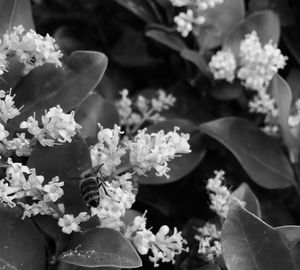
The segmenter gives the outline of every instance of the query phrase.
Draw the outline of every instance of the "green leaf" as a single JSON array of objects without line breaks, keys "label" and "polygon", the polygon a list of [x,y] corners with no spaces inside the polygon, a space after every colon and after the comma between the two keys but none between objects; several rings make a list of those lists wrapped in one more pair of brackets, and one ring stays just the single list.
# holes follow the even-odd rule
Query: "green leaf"
[{"label": "green leaf", "polygon": [[290,251],[284,239],[279,232],[246,210],[241,207],[239,203],[233,202],[231,206],[221,232],[221,236],[223,255],[228,269],[250,270],[264,270],[268,269],[277,270],[297,270],[294,267]]},{"label": "green leaf", "polygon": [[115,107],[111,102],[104,99],[100,97],[97,93],[92,93],[79,107],[75,113],[75,118],[76,122],[82,126],[81,130],[81,134],[88,144],[89,145],[94,145],[97,141],[97,135],[99,130],[98,123],[99,123],[105,128],[113,128],[115,124],[119,124],[119,116],[118,112]]},{"label": "green leaf", "polygon": [[288,79],[286,79],[292,93],[292,106],[300,97],[300,70],[298,69],[293,68],[290,72],[287,78]]},{"label": "green leaf", "polygon": [[280,25],[278,17],[274,12],[270,11],[261,11],[253,13],[249,16],[229,33],[226,37],[223,44],[224,49],[230,48],[237,57],[239,56],[239,52],[240,42],[244,39],[246,34],[251,32],[256,31],[261,43],[266,45],[271,39],[273,43],[278,44],[279,39],[280,35]]},{"label": "green leaf", "polygon": [[180,52],[184,49],[186,48],[186,46],[182,39],[177,34],[160,30],[150,30],[146,32],[146,36],[151,38],[159,42],[172,49],[173,50]]},{"label": "green leaf", "polygon": [[243,0],[231,0],[229,1],[225,1],[221,4],[217,4],[214,8],[209,9],[205,11],[205,15],[206,21],[204,25],[200,27],[197,37],[199,45],[202,50],[214,48],[221,45],[226,35],[231,29],[235,27],[237,23],[241,21],[244,17],[245,13],[245,6]]},{"label": "green leaf", "polygon": [[237,198],[241,201],[246,203],[245,208],[246,209],[253,214],[260,218],[262,217],[261,210],[259,202],[257,198],[247,183],[242,183],[231,195]]},{"label": "green leaf", "polygon": [[274,228],[278,231],[284,236],[287,242],[287,245],[291,248],[297,244],[300,240],[300,226],[292,225],[288,225],[284,226],[281,226]]},{"label": "green leaf", "polygon": [[145,1],[135,0],[115,0],[118,4],[124,7],[130,11],[138,17],[145,22],[149,23],[153,23],[158,22],[158,21],[153,12],[150,5]]},{"label": "green leaf", "polygon": [[85,142],[79,134],[73,137],[71,143],[66,143],[52,147],[42,147],[41,145],[37,144],[32,153],[28,161],[27,166],[31,168],[36,168],[38,174],[44,175],[46,181],[50,181],[55,176],[60,176],[58,177],[65,182],[63,187],[64,193],[62,199],[66,209],[66,213],[71,213],[77,215],[79,212],[88,211],[80,193],[79,186],[81,178],[81,174],[92,167],[89,150]]},{"label": "green leaf", "polygon": [[83,234],[74,236],[69,243],[65,251],[60,255],[59,260],[72,264],[85,267],[109,267],[132,268],[136,268],[142,266],[141,259],[129,241],[120,233],[111,229],[101,228],[95,228]]},{"label": "green leaf", "polygon": [[210,92],[213,97],[219,100],[225,100],[223,101],[230,100],[231,100],[239,98],[244,93],[243,88],[240,82],[229,83],[225,81],[219,81],[214,88],[212,88]]},{"label": "green leaf", "polygon": [[1,18],[0,31],[1,40],[4,33],[5,35],[6,31],[12,31],[14,26],[23,25],[23,26],[26,30],[33,29],[34,29],[34,24],[32,16],[31,7],[31,1],[29,0],[0,0],[0,14]]},{"label": "green leaf", "polygon": [[289,151],[290,159],[292,163],[298,162],[299,156],[299,152],[300,142],[291,132],[288,122],[291,107],[292,97],[291,91],[287,83],[280,75],[276,74],[273,78],[271,82],[270,87],[277,104],[279,111],[279,121],[284,141]]},{"label": "green leaf", "polygon": [[21,220],[22,214],[19,208],[11,209],[0,204],[0,243],[1,241],[0,250],[0,269],[15,270],[38,270],[45,269],[45,264],[46,260],[45,256],[46,252],[42,236],[30,219]]},{"label": "green leaf", "polygon": [[201,53],[193,50],[191,50],[184,48],[180,53],[182,58],[183,58],[195,64],[202,73],[207,77],[211,77],[211,73],[210,73],[206,62],[203,56],[203,55],[199,54]]},{"label": "green leaf", "polygon": [[286,188],[295,185],[295,182],[292,169],[290,163],[277,142],[262,132],[251,122],[242,118],[226,117],[199,125],[201,131],[217,140],[230,150],[234,154],[245,170],[255,183],[265,188],[274,189]]},{"label": "green leaf", "polygon": [[147,130],[147,133],[157,132],[163,130],[166,132],[173,131],[174,127],[179,127],[180,129],[179,133],[189,133],[191,136],[189,142],[190,143],[192,152],[188,154],[184,154],[181,156],[174,159],[167,164],[170,169],[169,178],[157,176],[153,170],[147,173],[148,176],[139,176],[139,182],[142,184],[148,184],[153,185],[170,183],[179,180],[191,172],[202,160],[204,156],[206,151],[202,144],[202,140],[201,135],[197,129],[197,126],[191,122],[187,120],[181,119],[174,119],[172,120],[168,120],[149,126]]},{"label": "green leaf", "polygon": [[16,117],[9,122],[9,126],[10,130],[18,130],[20,123],[34,113],[38,120],[44,114],[45,110],[50,108],[59,104],[67,112],[79,106],[88,96],[101,80],[107,65],[107,60],[106,56],[98,52],[82,51],[73,52],[69,59],[67,65],[64,69],[57,69],[53,65],[49,64],[35,69],[22,79],[13,90],[13,93],[16,94],[15,100],[17,108],[24,105],[20,115]]}]

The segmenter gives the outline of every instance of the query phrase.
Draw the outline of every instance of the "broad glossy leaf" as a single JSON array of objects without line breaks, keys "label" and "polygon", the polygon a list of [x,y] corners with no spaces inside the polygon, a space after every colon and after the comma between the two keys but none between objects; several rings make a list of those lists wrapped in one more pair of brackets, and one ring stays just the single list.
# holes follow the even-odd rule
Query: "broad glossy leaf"
[{"label": "broad glossy leaf", "polygon": [[201,131],[217,140],[231,151],[239,161],[245,170],[255,183],[265,188],[274,189],[286,188],[295,185],[295,182],[292,169],[290,163],[277,142],[262,132],[251,122],[242,118],[226,117],[199,125]]},{"label": "broad glossy leaf", "polygon": [[289,151],[290,159],[293,163],[298,162],[299,154],[300,140],[297,140],[291,132],[290,127],[288,123],[288,119],[290,114],[291,107],[292,97],[291,91],[287,83],[280,75],[276,74],[273,78],[271,82],[270,87],[277,104],[279,111],[279,121],[284,141]]},{"label": "broad glossy leaf", "polygon": [[115,107],[111,102],[104,99],[100,97],[97,93],[93,93],[82,103],[76,111],[75,116],[75,120],[82,126],[81,130],[81,134],[88,144],[89,145],[95,144],[97,141],[97,134],[99,130],[98,123],[102,125],[105,128],[113,128],[114,124],[119,124],[119,116],[118,112]]},{"label": "broad glossy leaf", "polygon": [[241,207],[239,203],[233,202],[231,206],[221,232],[221,236],[223,255],[228,269],[249,270],[265,270],[269,269],[276,270],[297,270],[294,267],[291,254],[286,242],[280,233],[257,217]]},{"label": "broad glossy leaf", "polygon": [[103,75],[107,65],[107,60],[106,56],[98,52],[86,51],[77,51],[72,53],[68,61],[67,66],[63,69],[58,69],[50,64],[35,69],[22,79],[13,90],[13,93],[16,94],[15,100],[17,108],[24,105],[20,115],[16,117],[9,122],[10,129],[17,130],[21,121],[25,120],[34,113],[38,120],[47,108],[48,109],[59,104],[65,111],[69,111],[79,106],[87,97],[100,81]]},{"label": "broad glossy leaf", "polygon": [[229,33],[226,37],[223,44],[223,48],[230,48],[238,58],[240,42],[244,39],[246,33],[251,33],[252,31],[256,31],[261,43],[264,44],[268,43],[271,39],[276,45],[278,43],[280,35],[280,25],[278,17],[274,12],[270,11],[260,11],[254,13],[250,15],[242,22]]},{"label": "broad glossy leaf", "polygon": [[15,270],[38,270],[45,269],[46,258],[45,256],[46,252],[43,239],[40,233],[29,218],[22,220],[22,213],[18,207],[11,209],[0,204],[0,243],[1,241],[0,250],[0,269]]},{"label": "broad glossy leaf", "polygon": [[180,53],[183,58],[195,64],[198,68],[203,74],[204,75],[208,77],[211,77],[211,75],[208,69],[208,67],[203,55],[200,54],[200,52],[195,51],[187,49],[183,49]]},{"label": "broad glossy leaf", "polygon": [[214,8],[208,9],[205,13],[206,22],[202,27],[201,25],[198,35],[198,41],[199,45],[202,50],[214,48],[222,44],[226,34],[240,22],[244,18],[245,12],[244,0],[231,0],[229,1],[225,1],[221,4],[217,4]]},{"label": "broad glossy leaf", "polygon": [[164,130],[165,132],[172,131],[176,126],[180,128],[179,133],[189,133],[191,136],[189,142],[190,143],[192,152],[188,154],[183,154],[179,157],[175,157],[172,161],[168,162],[168,166],[170,169],[169,178],[157,176],[153,170],[147,173],[148,176],[139,176],[139,182],[142,184],[149,184],[153,185],[170,183],[179,180],[185,176],[189,173],[200,163],[204,156],[206,151],[202,143],[202,139],[201,135],[197,129],[197,126],[191,122],[187,120],[181,119],[174,119],[165,121],[149,126],[147,130],[148,133],[157,132],[160,130]]},{"label": "broad glossy leaf", "polygon": [[282,233],[285,238],[287,241],[287,245],[291,248],[297,244],[300,240],[300,226],[292,225],[288,225],[286,226],[282,226],[274,228],[281,233]]},{"label": "broad glossy leaf", "polygon": [[157,22],[157,19],[151,8],[151,6],[146,2],[148,1],[132,0],[115,0],[118,4],[124,7],[130,11],[142,20],[148,23],[152,23]]},{"label": "broad glossy leaf", "polygon": [[59,176],[60,179],[64,181],[64,187],[63,185],[64,194],[62,198],[66,208],[66,213],[78,214],[80,212],[88,210],[81,196],[79,188],[79,184],[82,172],[92,167],[89,150],[85,142],[80,135],[77,135],[73,138],[71,143],[66,143],[52,147],[42,147],[41,145],[37,144],[30,157],[27,165],[31,168],[36,168],[38,174],[44,175],[46,181],[50,181],[55,176]]},{"label": "broad glossy leaf", "polygon": [[298,69],[293,68],[288,75],[286,80],[289,86],[292,93],[292,106],[294,105],[295,101],[297,101],[300,97],[300,70]]},{"label": "broad glossy leaf", "polygon": [[241,201],[246,203],[245,208],[250,212],[260,218],[262,217],[261,210],[259,202],[257,198],[247,183],[242,183],[232,194],[233,196],[237,198]]},{"label": "broad glossy leaf", "polygon": [[59,259],[62,261],[84,267],[109,267],[132,268],[136,268],[142,266],[141,259],[129,241],[120,233],[111,229],[101,228],[97,228],[80,235],[74,235],[64,252],[60,255]]},{"label": "broad glossy leaf", "polygon": [[146,36],[151,38],[157,41],[174,50],[180,52],[184,49],[186,48],[186,46],[182,39],[175,33],[167,32],[160,30],[150,30],[146,32]]},{"label": "broad glossy leaf", "polygon": [[214,88],[212,88],[210,92],[213,97],[219,100],[231,100],[239,98],[243,93],[244,92],[243,89],[242,85],[238,82],[229,83],[225,81],[221,81],[223,82],[218,82]]},{"label": "broad glossy leaf", "polygon": [[1,16],[0,35],[2,40],[2,35],[7,31],[12,31],[14,26],[23,25],[26,30],[33,29],[34,29],[34,25],[32,16],[31,7],[31,1],[29,0],[0,0],[0,16]]}]

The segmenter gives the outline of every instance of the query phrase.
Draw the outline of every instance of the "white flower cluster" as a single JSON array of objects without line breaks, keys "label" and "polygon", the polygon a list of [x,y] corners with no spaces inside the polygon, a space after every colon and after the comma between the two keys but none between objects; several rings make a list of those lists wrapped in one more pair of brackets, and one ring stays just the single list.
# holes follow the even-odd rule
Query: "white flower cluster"
[{"label": "white flower cluster", "polygon": [[283,56],[278,48],[271,41],[263,46],[262,45],[256,32],[254,30],[251,34],[246,34],[244,39],[241,41],[239,49],[239,59],[235,59],[234,54],[229,50],[222,50],[212,57],[210,62],[209,67],[215,79],[224,79],[230,82],[232,82],[235,76],[240,79],[246,88],[260,92],[265,92],[273,76],[277,73],[279,69],[283,69],[287,61],[287,57]]},{"label": "white flower cluster", "polygon": [[231,198],[231,194],[227,187],[223,185],[225,172],[221,170],[219,171],[215,171],[214,174],[215,174],[213,178],[208,179],[207,183],[206,188],[209,192],[210,202],[211,200],[210,208],[215,212],[221,217],[226,218],[228,210],[229,210],[229,205]]},{"label": "white flower cluster", "polygon": [[176,100],[174,96],[170,94],[167,95],[166,92],[161,89],[158,90],[157,94],[158,94],[157,98],[148,99],[140,95],[133,103],[128,97],[128,91],[129,90],[125,89],[120,92],[121,98],[116,104],[120,117],[120,124],[125,127],[127,136],[128,135],[135,133],[139,127],[141,127],[146,121],[150,121],[156,123],[166,119],[160,114],[163,110],[167,110],[174,105]]},{"label": "white flower cluster", "polygon": [[195,235],[195,239],[199,241],[199,245],[198,252],[201,258],[209,262],[213,262],[219,257],[222,255],[221,243],[220,239],[221,235],[221,231],[216,229],[216,225],[209,222],[207,222],[204,226],[197,229],[197,234]]},{"label": "white flower cluster", "polygon": [[4,34],[0,46],[0,75],[7,71],[7,56],[16,56],[20,62],[25,64],[25,74],[32,70],[32,69],[45,63],[52,63],[56,65],[56,67],[61,67],[62,65],[61,61],[59,60],[62,56],[62,54],[55,42],[55,39],[49,36],[48,34],[44,37],[38,34],[32,29],[27,32],[25,32],[24,26],[20,25],[13,28],[13,32],[8,32]]},{"label": "white flower cluster", "polygon": [[31,197],[32,201],[31,205],[18,202],[17,203],[24,207],[24,211],[23,218],[27,216],[29,217],[33,215],[44,214],[56,215],[58,213],[50,206],[55,202],[63,195],[63,189],[62,191],[63,182],[59,182],[59,178],[55,177],[47,184],[43,185],[44,177],[40,175],[36,175],[35,169],[30,169],[20,163],[14,163],[9,157],[8,162],[8,166],[6,172],[6,177],[0,181],[0,202],[12,207],[16,206],[15,202],[22,198]]},{"label": "white flower cluster", "polygon": [[208,9],[214,8],[218,4],[222,4],[224,0],[170,0],[173,6],[178,7],[186,7],[186,12],[181,12],[176,16],[174,17],[174,21],[177,26],[177,31],[184,37],[188,37],[189,33],[199,26],[206,22],[205,13]]},{"label": "white flower cluster", "polygon": [[190,146],[188,143],[189,138],[189,134],[185,134],[183,133],[179,134],[176,132],[180,129],[175,127],[174,130],[169,132],[165,134],[162,130],[156,133],[146,134],[146,129],[139,131],[132,141],[128,141],[127,145],[129,149],[130,162],[133,167],[134,171],[139,175],[143,175],[152,169],[156,169],[156,175],[161,176],[169,177],[168,172],[169,174],[170,169],[168,166],[168,162],[173,159],[180,154],[191,153]]},{"label": "white flower cluster", "polygon": [[48,112],[46,110],[44,115],[41,118],[43,128],[39,128],[39,123],[34,116],[30,116],[27,121],[23,121],[20,125],[21,129],[26,129],[42,146],[52,146],[58,143],[71,142],[73,137],[81,126],[75,122],[74,117],[74,110],[69,114],[64,113],[60,106],[58,105],[55,107],[50,108]]},{"label": "white flower cluster", "polygon": [[99,204],[97,208],[91,207],[91,216],[97,215],[101,223],[100,227],[106,228],[110,228],[118,231],[123,228],[124,224],[121,219],[125,214],[126,210],[131,208],[135,200],[135,195],[133,186],[131,180],[132,176],[130,173],[126,173],[114,180],[112,180],[110,184],[107,180],[105,183],[105,186],[101,186],[99,189],[100,199]]},{"label": "white flower cluster", "polygon": [[62,227],[62,232],[67,233],[65,234],[70,234],[73,232],[78,232],[81,230],[80,223],[88,221],[90,218],[90,216],[85,212],[80,212],[75,218],[74,215],[68,214],[63,215],[63,217],[59,218],[58,223],[59,226]]},{"label": "white flower cluster", "polygon": [[178,133],[179,128],[175,127],[174,130],[165,134],[162,130],[156,133],[147,134],[146,129],[140,130],[136,136],[131,140],[126,141],[124,144],[120,144],[120,136],[121,132],[119,127],[115,125],[114,129],[103,129],[100,125],[100,130],[98,134],[98,138],[99,142],[95,145],[91,147],[91,156],[93,167],[104,163],[102,172],[104,176],[111,176],[116,171],[116,167],[121,164],[121,157],[125,155],[125,153],[129,153],[129,168],[139,175],[144,175],[152,169],[155,169],[158,176],[164,176],[168,177],[168,173],[170,169],[168,166],[168,162],[176,157],[180,154],[191,153],[190,146],[188,142],[190,134]]},{"label": "white flower cluster", "polygon": [[175,227],[172,234],[170,234],[170,228],[166,225],[162,226],[155,235],[150,229],[146,229],[146,219],[144,214],[142,217],[138,216],[134,219],[132,224],[128,226],[124,234],[133,244],[136,248],[140,254],[144,255],[150,252],[151,250],[152,256],[149,256],[149,260],[154,263],[155,268],[159,266],[158,261],[166,262],[170,262],[175,263],[174,257],[179,254],[183,251],[188,251],[188,249],[183,246],[187,244],[186,240],[182,238],[181,232],[178,232]]}]

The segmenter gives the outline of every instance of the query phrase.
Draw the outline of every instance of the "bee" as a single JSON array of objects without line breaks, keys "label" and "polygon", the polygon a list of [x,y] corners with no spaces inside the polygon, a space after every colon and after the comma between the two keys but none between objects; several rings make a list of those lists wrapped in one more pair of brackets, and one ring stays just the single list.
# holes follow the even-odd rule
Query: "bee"
[{"label": "bee", "polygon": [[[81,177],[80,186],[80,191],[84,201],[86,202],[86,204],[92,207],[98,207],[100,201],[100,197],[99,188],[102,187],[105,193],[105,194],[109,196],[106,190],[105,186],[106,186],[104,178],[101,175],[101,171],[100,173],[101,167],[105,164],[101,164],[99,165],[94,167],[82,173]],[[95,169],[97,170],[95,173]]]}]

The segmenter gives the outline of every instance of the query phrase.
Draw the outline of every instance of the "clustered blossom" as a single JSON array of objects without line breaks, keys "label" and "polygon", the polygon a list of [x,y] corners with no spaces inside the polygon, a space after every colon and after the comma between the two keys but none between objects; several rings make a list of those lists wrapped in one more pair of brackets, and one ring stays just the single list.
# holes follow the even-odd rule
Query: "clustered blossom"
[{"label": "clustered blossom", "polygon": [[0,46],[0,76],[5,71],[7,71],[7,57],[11,55],[15,55],[21,63],[25,63],[25,68],[24,73],[26,74],[34,68],[42,65],[45,63],[52,63],[56,65],[57,68],[62,66],[60,59],[62,56],[62,54],[58,47],[53,38],[48,35],[48,34],[44,37],[38,34],[32,29],[26,32],[25,31],[24,26],[20,25],[13,28],[13,32],[6,32],[3,36]]},{"label": "clustered blossom", "polygon": [[169,132],[165,134],[163,130],[156,133],[147,134],[145,129],[139,131],[132,141],[128,141],[127,145],[129,149],[129,154],[130,162],[133,167],[134,171],[139,175],[143,175],[152,169],[156,170],[156,175],[161,176],[169,177],[168,172],[169,174],[170,169],[168,166],[168,162],[173,159],[180,154],[191,153],[189,142],[188,144],[189,134],[185,134],[183,133],[179,134],[176,132],[180,129],[175,126],[174,131]]},{"label": "clustered blossom", "polygon": [[80,223],[88,221],[90,218],[90,216],[85,212],[81,212],[75,217],[71,214],[66,214],[62,216],[64,217],[59,218],[58,223],[59,226],[62,227],[62,232],[67,233],[65,234],[70,234],[73,232],[78,232],[81,230]]},{"label": "clustered blossom", "polygon": [[197,234],[195,235],[195,239],[199,241],[199,245],[198,252],[201,258],[209,262],[213,262],[219,257],[222,255],[221,243],[220,239],[221,235],[221,231],[216,228],[216,225],[209,222],[207,222],[204,226],[197,229]]},{"label": "clustered blossom", "polygon": [[102,164],[104,165],[101,168],[101,172],[104,177],[107,177],[113,174],[117,166],[121,164],[121,156],[125,155],[126,151],[123,146],[120,145],[120,136],[122,133],[121,128],[115,124],[114,129],[104,128],[99,124],[100,130],[97,136],[98,140],[97,144],[91,147],[90,152],[93,166],[96,166]]},{"label": "clustered blossom", "polygon": [[3,91],[5,90],[0,90],[0,119],[1,123],[6,124],[8,120],[12,119],[18,115],[20,114],[20,109],[19,109],[15,107],[15,103],[14,101],[15,95],[11,95],[11,90],[8,92]]},{"label": "clustered blossom", "polygon": [[160,114],[163,110],[167,110],[174,105],[176,100],[174,96],[170,94],[165,94],[167,93],[160,88],[157,93],[157,97],[149,99],[143,96],[139,95],[133,103],[128,97],[128,91],[129,90],[125,89],[120,92],[121,98],[116,104],[120,117],[120,124],[125,127],[127,136],[133,133],[146,121],[149,121],[155,123],[165,120],[165,118]]},{"label": "clustered blossom", "polygon": [[55,107],[50,108],[48,112],[46,110],[44,115],[40,118],[43,126],[42,128],[39,127],[39,123],[34,116],[30,116],[27,121],[23,121],[20,125],[21,129],[25,129],[43,146],[52,146],[58,143],[70,142],[72,141],[72,137],[76,135],[77,130],[82,127],[74,121],[74,111],[69,114],[64,113],[60,106],[58,105]]},{"label": "clustered blossom", "polygon": [[135,218],[130,226],[128,226],[124,234],[133,244],[140,254],[144,255],[151,252],[153,256],[149,256],[149,260],[154,263],[155,268],[159,266],[158,261],[166,262],[170,262],[175,263],[174,257],[179,254],[183,251],[188,251],[188,248],[183,247],[188,243],[182,237],[181,232],[178,232],[175,227],[172,234],[170,234],[170,228],[166,225],[162,226],[155,235],[151,230],[146,228],[146,219],[144,214],[142,217],[140,216],[135,217]]},{"label": "clustered blossom", "polygon": [[224,79],[230,82],[232,82],[235,76],[240,79],[246,88],[260,92],[265,92],[273,76],[277,73],[279,69],[283,69],[287,61],[287,57],[282,55],[280,49],[277,48],[275,44],[271,41],[263,46],[260,41],[257,34],[254,30],[251,34],[246,34],[244,39],[241,41],[239,49],[239,58],[236,60],[234,54],[229,50],[222,50],[213,56],[209,64],[209,68],[213,74],[215,79]]},{"label": "clustered blossom", "polygon": [[210,202],[211,200],[210,208],[215,212],[221,217],[226,218],[228,210],[229,210],[229,205],[231,198],[231,194],[227,187],[223,185],[225,172],[221,170],[222,171],[216,171],[214,172],[215,176],[212,178],[208,179],[207,183],[206,188],[209,192]]},{"label": "clustered blossom", "polygon": [[187,37],[191,31],[195,30],[194,32],[197,33],[195,29],[206,22],[205,12],[209,9],[214,8],[218,4],[222,4],[224,0],[170,0],[173,6],[178,7],[182,7],[186,8],[186,12],[181,12],[176,16],[174,17],[174,21],[177,26],[177,30],[183,37]]},{"label": "clustered blossom", "polygon": [[132,175],[129,173],[125,173],[117,179],[110,182],[106,181],[104,186],[100,186],[99,189],[100,199],[98,207],[94,208],[93,206],[91,209],[91,216],[97,215],[101,223],[100,227],[106,228],[110,228],[116,230],[120,230],[125,224],[120,220],[125,214],[126,210],[131,208],[135,200],[135,195],[133,186],[131,181]]},{"label": "clustered blossom", "polygon": [[[50,203],[56,202],[63,195],[63,191],[61,187],[63,186],[63,182],[59,182],[59,178],[55,177],[47,184],[43,185],[44,177],[40,175],[36,175],[35,169],[30,169],[20,163],[14,163],[9,157],[8,162],[8,166],[6,172],[6,177],[0,181],[0,201],[5,204],[11,207],[16,207],[16,202],[14,201],[27,197],[31,197],[32,201],[33,201],[31,205],[25,204],[18,202],[17,203],[23,206],[25,210],[24,213],[24,217],[38,214],[42,213],[53,214]],[[38,206],[40,208],[38,211]]]},{"label": "clustered blossom", "polygon": [[188,142],[189,138],[189,134],[182,133],[178,133],[179,128],[175,126],[174,130],[166,133],[162,130],[156,133],[147,134],[145,129],[139,130],[137,135],[131,140],[128,139],[124,144],[120,143],[121,128],[115,125],[114,129],[103,129],[100,125],[100,130],[98,134],[98,143],[91,147],[90,151],[93,167],[102,164],[101,172],[103,176],[108,177],[114,174],[121,163],[121,159],[127,152],[129,155],[129,168],[139,175],[144,175],[153,168],[158,176],[164,176],[168,177],[168,173],[170,169],[168,166],[168,162],[181,154],[190,153],[190,146]]}]

